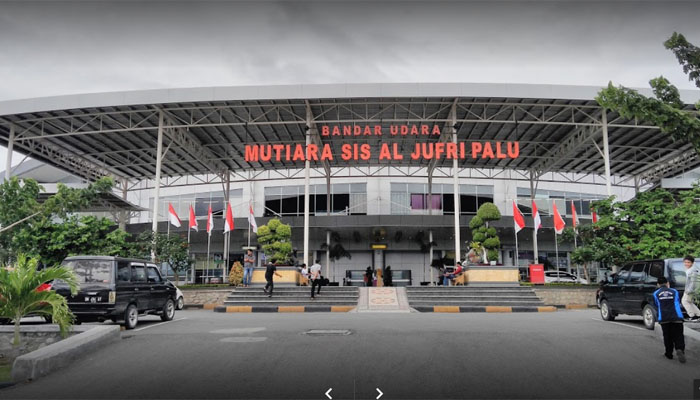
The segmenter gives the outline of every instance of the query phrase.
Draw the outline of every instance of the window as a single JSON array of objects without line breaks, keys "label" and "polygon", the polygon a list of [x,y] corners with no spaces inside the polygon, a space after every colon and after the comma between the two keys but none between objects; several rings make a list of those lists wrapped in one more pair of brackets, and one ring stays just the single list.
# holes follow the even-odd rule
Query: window
[{"label": "window", "polygon": [[161,283],[162,281],[161,277],[156,267],[149,266],[147,269],[148,275],[148,282],[151,283]]},{"label": "window", "polygon": [[129,282],[130,280],[130,270],[129,266],[127,262],[118,262],[117,271],[117,281],[120,282]]},{"label": "window", "polygon": [[645,271],[646,263],[642,262],[640,263],[634,263],[632,267],[631,271],[629,275],[628,282],[637,284],[641,283],[645,281]]},{"label": "window", "polygon": [[660,261],[655,261],[650,264],[649,268],[649,272],[646,277],[645,282],[646,283],[656,284],[658,279],[659,278],[663,277],[663,269],[664,263]]},{"label": "window", "polygon": [[680,288],[685,288],[687,278],[685,269],[684,264],[682,260],[678,260],[669,262],[669,280],[671,284],[671,287]]},{"label": "window", "polygon": [[146,276],[145,267],[142,265],[132,265],[131,268],[131,281],[134,282],[146,282]]},{"label": "window", "polygon": [[627,280],[631,269],[632,268],[632,264],[627,264],[629,265],[626,265],[618,272],[614,281],[617,284],[622,284],[626,283]]}]

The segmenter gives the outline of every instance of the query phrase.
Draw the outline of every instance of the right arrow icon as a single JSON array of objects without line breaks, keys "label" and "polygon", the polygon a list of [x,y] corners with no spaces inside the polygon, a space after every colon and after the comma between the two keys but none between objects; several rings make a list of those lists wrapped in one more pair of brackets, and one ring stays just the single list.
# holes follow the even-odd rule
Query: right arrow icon
[{"label": "right arrow icon", "polygon": [[376,389],[379,394],[376,398],[376,399],[380,399],[383,395],[384,393],[378,388],[376,388]]}]

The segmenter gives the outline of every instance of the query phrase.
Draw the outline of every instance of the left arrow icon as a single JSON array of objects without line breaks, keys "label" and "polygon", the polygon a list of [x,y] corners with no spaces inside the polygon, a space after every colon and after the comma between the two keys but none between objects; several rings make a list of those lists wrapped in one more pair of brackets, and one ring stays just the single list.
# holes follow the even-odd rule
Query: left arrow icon
[{"label": "left arrow icon", "polygon": [[330,392],[334,389],[330,388],[329,388],[327,392],[325,392],[325,396],[326,395],[328,399],[332,399],[331,394],[330,396]]}]

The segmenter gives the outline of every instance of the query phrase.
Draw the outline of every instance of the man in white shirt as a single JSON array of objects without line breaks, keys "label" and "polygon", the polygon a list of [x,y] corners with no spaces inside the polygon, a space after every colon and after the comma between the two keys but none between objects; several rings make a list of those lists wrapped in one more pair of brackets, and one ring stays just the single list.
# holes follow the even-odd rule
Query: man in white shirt
[{"label": "man in white shirt", "polygon": [[686,284],[683,297],[681,302],[689,317],[689,321],[694,322],[700,321],[700,309],[694,304],[695,293],[697,286],[698,275],[700,274],[700,269],[694,263],[695,259],[691,256],[686,256],[684,259],[684,265],[686,269]]},{"label": "man in white shirt", "polygon": [[320,260],[317,259],[315,263],[310,267],[309,271],[310,275],[310,279],[312,280],[311,293],[311,299],[315,298],[314,291],[317,285],[318,287],[316,294],[320,294],[321,286],[321,269]]}]

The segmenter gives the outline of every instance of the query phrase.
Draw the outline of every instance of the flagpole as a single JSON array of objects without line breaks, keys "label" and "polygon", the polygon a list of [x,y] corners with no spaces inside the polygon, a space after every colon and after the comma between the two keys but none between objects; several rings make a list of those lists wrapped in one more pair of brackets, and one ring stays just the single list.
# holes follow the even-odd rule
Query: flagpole
[{"label": "flagpole", "polygon": [[[250,247],[251,239],[251,228],[250,217],[249,215],[248,228],[248,247]],[[249,203],[249,214],[251,213],[252,209],[252,205],[253,204]]]},{"label": "flagpole", "polygon": [[210,248],[211,238],[211,234],[209,231],[208,236],[207,255],[206,273],[204,281],[204,283],[207,283],[209,271],[210,263]]},{"label": "flagpole", "polygon": [[[188,261],[191,261],[190,252],[190,243],[191,227],[188,226],[188,230],[187,241],[188,245],[187,250],[187,257]],[[190,273],[192,280],[193,285],[194,283],[194,264],[190,271]]]},{"label": "flagpole", "polygon": [[518,244],[518,235],[517,237],[518,232],[515,228],[514,230],[515,234],[515,263],[517,268],[519,268],[519,263]]},{"label": "flagpole", "polygon": [[555,269],[557,278],[557,282],[559,282],[559,261],[558,242],[558,233],[556,232],[556,228],[554,229],[555,237],[555,247],[556,263],[556,267]]}]

